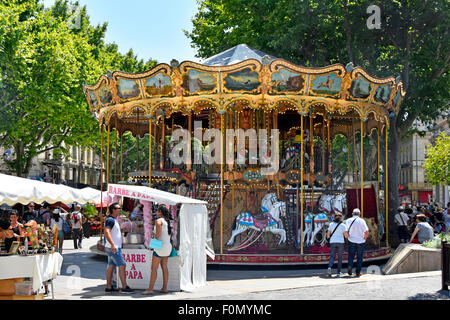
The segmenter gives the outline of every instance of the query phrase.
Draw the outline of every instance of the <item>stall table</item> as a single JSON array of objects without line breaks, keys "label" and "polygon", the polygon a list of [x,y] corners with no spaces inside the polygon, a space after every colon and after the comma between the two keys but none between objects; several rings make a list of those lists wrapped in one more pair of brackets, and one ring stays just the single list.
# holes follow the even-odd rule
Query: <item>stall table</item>
[{"label": "stall table", "polygon": [[[28,296],[19,296],[15,295],[15,283],[24,281],[24,278],[31,278],[33,292],[37,292],[42,286],[44,282],[54,279],[59,275],[62,266],[63,258],[59,253],[52,253],[48,254],[41,254],[26,256],[13,255],[0,257],[0,299],[4,300],[25,299],[38,299],[40,295]],[[53,283],[52,285],[52,293],[53,291]]]}]

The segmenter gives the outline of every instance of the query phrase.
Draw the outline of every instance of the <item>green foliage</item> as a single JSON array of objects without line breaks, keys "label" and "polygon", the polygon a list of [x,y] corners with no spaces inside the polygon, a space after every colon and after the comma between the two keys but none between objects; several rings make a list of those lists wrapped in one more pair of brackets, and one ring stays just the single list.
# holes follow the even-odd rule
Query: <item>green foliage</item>
[{"label": "green foliage", "polygon": [[[424,1],[420,0],[375,2],[370,0],[345,1],[335,0],[328,1],[310,0],[199,0],[199,11],[193,19],[193,31],[184,33],[192,40],[193,47],[197,49],[199,57],[205,58],[242,43],[276,56],[304,66],[320,67],[336,63],[345,63],[352,61],[355,66],[359,65],[372,75],[382,77],[401,75],[407,93],[398,116],[395,120],[401,136],[407,131],[414,120],[431,121],[448,109],[449,89],[448,71],[450,59],[449,47],[450,3],[445,0]],[[369,30],[366,25],[369,15],[365,11],[372,3],[381,7],[381,29]]]},{"label": "green foliage", "polygon": [[94,206],[90,205],[86,205],[83,212],[86,217],[89,218],[96,216],[98,213],[98,212]]},{"label": "green foliage", "polygon": [[423,247],[429,248],[440,249],[442,246],[442,242],[447,241],[445,242],[450,242],[450,233],[443,233],[436,235],[434,238],[427,241],[422,244]]},{"label": "green foliage", "polygon": [[132,50],[123,55],[118,52],[117,44],[104,44],[104,38],[107,27],[106,23],[94,27],[90,23],[86,8],[79,8],[80,22],[75,28],[71,22],[71,4],[79,5],[65,0],[57,0],[51,9],[46,9],[39,1],[8,0],[0,2],[0,146],[14,149],[14,158],[6,163],[20,176],[27,175],[34,157],[53,149],[56,155],[68,155],[69,146],[94,147],[100,155],[100,136],[97,122],[91,114],[83,92],[83,85],[96,82],[99,76],[109,70],[118,69],[129,72],[139,72],[147,70],[157,64],[152,60],[146,62],[139,60]]},{"label": "green foliage", "polygon": [[426,149],[426,156],[425,160],[424,167],[426,174],[427,180],[434,185],[450,185],[450,136],[447,136],[443,131],[437,139],[434,145],[429,145]]}]

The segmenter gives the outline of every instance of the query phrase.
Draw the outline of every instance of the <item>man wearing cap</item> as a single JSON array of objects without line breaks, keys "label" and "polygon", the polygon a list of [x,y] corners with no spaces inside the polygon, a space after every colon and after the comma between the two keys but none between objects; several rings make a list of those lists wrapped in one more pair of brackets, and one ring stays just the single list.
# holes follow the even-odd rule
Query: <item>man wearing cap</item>
[{"label": "man wearing cap", "polygon": [[27,207],[29,209],[25,212],[24,213],[23,218],[23,222],[24,224],[27,223],[32,220],[36,221],[36,220],[38,216],[38,212],[34,209],[35,205],[34,202],[30,202]]},{"label": "man wearing cap", "polygon": [[82,247],[82,239],[83,235],[82,222],[81,205],[77,204],[75,208],[75,209],[70,216],[71,221],[72,225],[72,236],[74,243],[74,248],[77,249],[81,249]]},{"label": "man wearing cap", "polygon": [[394,216],[394,221],[397,227],[397,232],[401,242],[403,243],[407,243],[409,239],[408,225],[409,219],[408,215],[405,212],[405,210],[403,206],[401,206],[397,209],[398,213]]},{"label": "man wearing cap", "polygon": [[356,208],[353,211],[353,217],[346,221],[348,236],[348,274],[352,276],[352,271],[355,253],[357,255],[357,259],[356,274],[357,277],[361,276],[361,272],[365,247],[365,243],[367,238],[369,234],[369,230],[367,225],[365,221],[360,217],[360,210]]}]

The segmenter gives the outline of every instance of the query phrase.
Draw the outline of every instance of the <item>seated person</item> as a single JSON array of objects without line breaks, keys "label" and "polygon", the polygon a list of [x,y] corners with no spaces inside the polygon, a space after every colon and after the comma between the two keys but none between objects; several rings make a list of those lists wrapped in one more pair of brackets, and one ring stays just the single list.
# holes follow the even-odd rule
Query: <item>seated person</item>
[{"label": "seated person", "polygon": [[[422,214],[420,214],[416,216],[416,222],[417,224],[415,229],[411,236],[410,242],[413,243],[423,243],[428,240],[433,239],[434,235],[433,229],[427,221],[427,217]],[[417,239],[415,239],[415,238],[417,234]]]},{"label": "seated person", "polygon": [[8,253],[10,249],[13,242],[18,240],[17,239],[14,235],[14,231],[10,229],[11,223],[7,220],[2,220],[4,219],[0,220],[0,240],[2,241],[4,249]]},{"label": "seated person", "polygon": [[293,145],[297,147],[301,147],[301,130],[296,130],[296,134],[294,138],[294,142]]}]

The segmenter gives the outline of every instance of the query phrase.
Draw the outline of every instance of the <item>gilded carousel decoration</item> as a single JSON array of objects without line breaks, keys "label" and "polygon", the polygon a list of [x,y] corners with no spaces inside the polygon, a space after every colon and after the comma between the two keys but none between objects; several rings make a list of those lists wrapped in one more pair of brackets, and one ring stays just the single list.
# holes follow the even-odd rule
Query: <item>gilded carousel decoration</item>
[{"label": "gilded carousel decoration", "polygon": [[[170,64],[160,64],[146,72],[134,74],[117,71],[100,77],[96,84],[85,86],[85,95],[92,112],[98,119],[101,130],[116,131],[120,138],[127,131],[138,137],[150,134],[147,167],[138,169],[128,177],[129,181],[163,189],[169,186],[178,192],[188,189],[191,196],[208,201],[210,224],[214,246],[221,255],[269,254],[286,255],[326,252],[325,234],[333,213],[337,211],[348,213],[356,207],[361,208],[363,218],[377,231],[372,243],[374,247],[381,248],[380,238],[387,224],[386,213],[389,205],[380,200],[379,193],[388,193],[379,173],[376,181],[364,181],[363,138],[375,132],[378,138],[378,171],[380,167],[380,139],[384,136],[386,141],[390,115],[397,114],[405,93],[400,78],[377,78],[349,62],[346,66],[339,64],[317,68],[303,67],[268,55],[244,45],[240,45],[199,63],[187,61],[179,63],[174,59]],[[334,175],[332,144],[337,136],[344,136],[349,147],[341,152],[348,153],[348,179],[338,185]],[[266,135],[270,146],[275,140],[272,130],[278,131],[279,145],[278,149],[252,150],[249,141]],[[243,148],[236,147],[234,137],[226,136],[227,129],[257,132],[255,136],[244,137]],[[185,129],[192,137],[181,147],[170,138],[178,129]],[[177,148],[187,150],[188,158],[184,163],[174,163],[169,155]],[[264,172],[276,154],[278,161],[277,170],[268,174]],[[213,139],[210,135],[211,129],[220,129],[220,134]],[[217,162],[196,161],[210,157],[222,160]],[[231,151],[233,159],[242,161],[226,161],[226,153]],[[218,261],[225,262],[225,258],[221,256]],[[386,238],[384,251],[389,245]],[[388,168],[383,169],[386,178]]]}]

